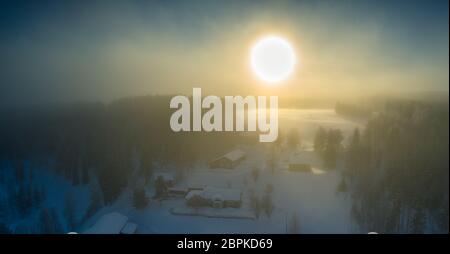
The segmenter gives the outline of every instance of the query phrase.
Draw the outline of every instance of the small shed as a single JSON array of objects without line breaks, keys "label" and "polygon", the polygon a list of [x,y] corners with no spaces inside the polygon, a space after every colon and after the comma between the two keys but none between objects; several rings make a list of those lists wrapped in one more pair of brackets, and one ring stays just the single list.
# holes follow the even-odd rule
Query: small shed
[{"label": "small shed", "polygon": [[298,172],[311,172],[311,170],[312,170],[310,161],[303,157],[299,155],[294,155],[289,159],[288,168],[289,171]]},{"label": "small shed", "polygon": [[212,168],[220,168],[233,169],[242,161],[246,158],[246,153],[243,151],[238,149],[227,153],[227,154],[221,156],[214,159],[209,162],[209,167]]}]

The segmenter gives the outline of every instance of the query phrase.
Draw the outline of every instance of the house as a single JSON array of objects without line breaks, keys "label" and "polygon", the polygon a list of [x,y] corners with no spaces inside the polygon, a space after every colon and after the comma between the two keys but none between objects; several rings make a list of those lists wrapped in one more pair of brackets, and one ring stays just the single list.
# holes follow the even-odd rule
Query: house
[{"label": "house", "polygon": [[117,212],[112,212],[101,216],[95,224],[84,232],[84,234],[121,234],[123,233],[128,234],[132,234],[136,232],[137,226],[136,224],[128,222],[128,217]]},{"label": "house", "polygon": [[193,190],[188,193],[185,198],[188,205],[196,207],[207,206],[218,208],[223,208],[230,207],[237,208],[241,206],[242,202],[242,191],[238,189],[231,189],[221,188],[207,187],[202,190]]},{"label": "house", "polygon": [[303,151],[303,152],[292,155],[289,159],[288,165],[288,169],[289,171],[300,172],[311,172],[313,166],[317,166],[321,164],[320,163],[317,157],[314,153],[314,152],[307,151]]},{"label": "house", "polygon": [[172,174],[168,172],[159,172],[154,174],[154,179],[155,183],[159,178],[161,178],[166,187],[170,187],[174,185],[175,183],[175,176]]},{"label": "house", "polygon": [[245,159],[246,155],[247,154],[243,151],[238,149],[239,150],[234,150],[226,154],[214,159],[209,162],[209,167],[212,168],[221,168],[232,169],[236,167],[239,163]]}]

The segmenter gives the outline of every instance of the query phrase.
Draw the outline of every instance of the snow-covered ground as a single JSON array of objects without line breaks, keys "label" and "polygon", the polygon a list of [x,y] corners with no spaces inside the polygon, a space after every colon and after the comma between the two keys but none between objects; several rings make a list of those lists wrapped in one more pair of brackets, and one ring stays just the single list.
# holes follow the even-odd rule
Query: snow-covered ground
[{"label": "snow-covered ground", "polygon": [[[230,188],[238,188],[243,190],[243,204],[241,209],[249,209],[249,197],[251,192],[261,198],[268,184],[273,186],[272,198],[274,205],[274,211],[270,218],[262,212],[260,217],[256,219],[238,219],[175,215],[169,211],[173,208],[186,207],[183,198],[160,201],[151,200],[146,208],[137,211],[131,204],[131,190],[126,190],[114,204],[101,210],[80,227],[80,231],[85,230],[94,224],[99,217],[110,212],[117,211],[127,216],[131,222],[137,223],[139,233],[287,233],[293,221],[293,216],[296,215],[300,233],[354,233],[356,228],[351,219],[350,212],[351,203],[349,198],[336,192],[336,188],[340,180],[339,170],[331,171],[321,170],[320,163],[313,165],[316,173],[289,172],[286,168],[286,163],[292,151],[284,151],[279,154],[279,162],[274,172],[268,169],[265,162],[267,153],[265,146],[243,147],[247,152],[247,158],[236,169],[210,169],[203,163],[186,173],[179,185],[188,186],[206,185],[215,187]],[[302,146],[301,155],[312,156],[311,145],[315,131],[320,126],[341,129],[345,137],[356,128],[362,129],[363,123],[341,118],[335,114],[333,110],[280,110],[279,119],[281,128],[287,130],[294,127],[299,129],[302,139]],[[256,181],[252,175],[252,171],[255,167],[259,169],[259,175]],[[148,190],[150,196],[153,191],[153,187],[149,185]]]}]

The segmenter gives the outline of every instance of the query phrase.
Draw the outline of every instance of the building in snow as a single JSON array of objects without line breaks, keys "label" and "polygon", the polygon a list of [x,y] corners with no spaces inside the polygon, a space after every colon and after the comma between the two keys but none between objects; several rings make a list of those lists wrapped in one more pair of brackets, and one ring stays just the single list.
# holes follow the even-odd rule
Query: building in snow
[{"label": "building in snow", "polygon": [[100,217],[96,223],[91,227],[84,232],[84,234],[134,234],[137,229],[137,225],[128,221],[128,217],[117,212],[111,212]]},{"label": "building in snow", "polygon": [[315,152],[311,151],[303,151],[299,153],[295,153],[290,156],[288,164],[288,169],[289,171],[300,172],[312,172],[312,167],[317,167],[320,165],[320,161]]},{"label": "building in snow", "polygon": [[241,206],[242,202],[242,191],[238,189],[231,189],[221,188],[207,187],[202,190],[191,190],[185,197],[187,205],[195,207],[210,206],[210,207],[221,208],[230,207],[237,208]]},{"label": "building in snow", "polygon": [[236,167],[239,163],[245,159],[246,155],[247,154],[243,151],[238,149],[230,152],[226,154],[214,159],[209,162],[209,167],[212,168],[221,168],[232,169]]}]

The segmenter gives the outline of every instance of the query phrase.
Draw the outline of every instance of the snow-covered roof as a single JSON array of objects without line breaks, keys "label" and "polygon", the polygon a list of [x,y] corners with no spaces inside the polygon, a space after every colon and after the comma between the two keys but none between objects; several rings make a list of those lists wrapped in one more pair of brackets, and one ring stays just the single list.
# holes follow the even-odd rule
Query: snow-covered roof
[{"label": "snow-covered roof", "polygon": [[128,217],[121,214],[117,212],[113,212],[104,215],[100,217],[100,219],[90,228],[88,229],[83,233],[88,234],[119,234],[127,222],[128,221]]},{"label": "snow-covered roof", "polygon": [[241,190],[237,189],[219,188],[211,187],[207,187],[203,190],[195,190],[191,191],[187,194],[185,198],[189,199],[195,196],[200,196],[205,199],[212,200],[234,201],[240,201],[241,199]]},{"label": "snow-covered roof", "polygon": [[213,187],[207,187],[202,194],[208,197],[212,200],[220,200],[239,201],[241,198],[241,191],[237,189],[216,188],[215,188]]},{"label": "snow-covered roof", "polygon": [[136,232],[137,228],[137,224],[129,222],[122,228],[121,233],[124,234],[134,234]]},{"label": "snow-covered roof", "polygon": [[232,161],[236,161],[240,159],[246,155],[247,154],[243,151],[238,149],[229,152],[221,157],[222,158],[226,158]]},{"label": "snow-covered roof", "polygon": [[194,197],[195,196],[201,196],[203,191],[201,190],[192,190],[190,191],[189,191],[185,197],[185,199],[189,200],[190,199]]}]

